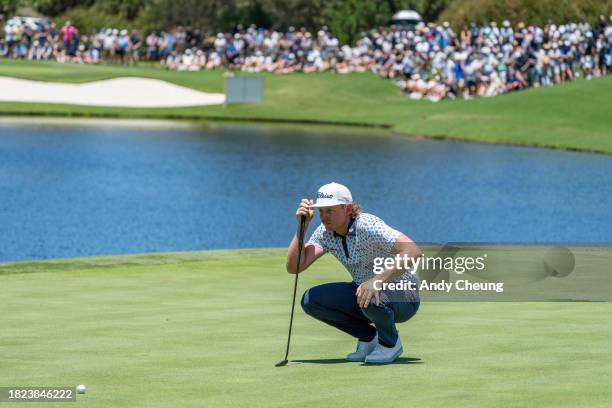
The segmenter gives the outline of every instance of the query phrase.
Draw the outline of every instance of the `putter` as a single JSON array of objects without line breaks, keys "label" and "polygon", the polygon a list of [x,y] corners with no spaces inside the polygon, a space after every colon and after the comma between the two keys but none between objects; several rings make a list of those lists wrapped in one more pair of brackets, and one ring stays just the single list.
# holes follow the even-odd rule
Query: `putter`
[{"label": "putter", "polygon": [[298,235],[298,250],[297,265],[294,283],[293,297],[291,311],[287,343],[285,356],[283,360],[274,365],[277,367],[284,366],[288,363],[288,356],[290,344],[293,317],[294,315],[295,302],[299,272],[299,268],[301,260],[301,254],[303,246],[304,236],[304,229],[306,217],[305,215],[301,215],[300,224]]}]

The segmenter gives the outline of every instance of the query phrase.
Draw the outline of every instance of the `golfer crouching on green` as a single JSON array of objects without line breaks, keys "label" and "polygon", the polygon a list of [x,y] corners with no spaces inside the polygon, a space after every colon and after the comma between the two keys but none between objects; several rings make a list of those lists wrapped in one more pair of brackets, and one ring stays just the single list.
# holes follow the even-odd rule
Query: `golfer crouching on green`
[{"label": "golfer crouching on green", "polygon": [[[296,272],[298,252],[298,237],[296,233],[289,247],[286,266],[288,273],[300,273],[327,252],[331,252],[346,268],[352,276],[352,282],[335,282],[312,287],[305,292],[301,301],[302,309],[311,316],[349,334],[358,340],[356,351],[345,356],[350,361],[364,361],[368,363],[391,363],[404,352],[395,323],[406,322],[416,314],[420,304],[417,275],[412,273],[410,268],[400,269],[397,264],[385,269],[379,274],[374,273],[375,258],[394,258],[398,255],[414,259],[421,256],[421,251],[409,237],[390,227],[374,215],[363,213],[359,204],[353,202],[349,188],[337,183],[329,183],[319,188],[316,203],[303,198],[296,212],[298,224],[301,216],[305,216],[305,230],[313,218],[314,208],[318,208],[321,222],[303,248],[299,268]],[[403,281],[413,281],[413,290],[393,290],[383,289],[383,283]]]}]

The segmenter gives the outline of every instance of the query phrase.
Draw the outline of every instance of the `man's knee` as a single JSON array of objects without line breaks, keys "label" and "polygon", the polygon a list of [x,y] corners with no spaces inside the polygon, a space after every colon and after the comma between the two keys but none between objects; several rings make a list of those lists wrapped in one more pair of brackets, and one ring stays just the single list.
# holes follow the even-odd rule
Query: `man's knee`
[{"label": "man's knee", "polygon": [[[349,301],[346,295],[349,289],[352,296],[354,289],[346,284],[331,283],[312,287],[305,291],[300,302],[303,309],[306,313],[312,316],[324,314],[329,310],[342,310],[347,308],[344,302]],[[350,301],[354,301],[352,297]]]},{"label": "man's knee", "polygon": [[329,307],[327,296],[327,293],[322,289],[322,285],[318,286],[312,287],[305,291],[303,295],[300,303],[304,312],[311,316],[316,317],[326,312],[323,311]]},{"label": "man's knee", "polygon": [[312,303],[310,297],[310,289],[307,289],[302,296],[300,304],[305,313],[311,315],[313,310]]}]

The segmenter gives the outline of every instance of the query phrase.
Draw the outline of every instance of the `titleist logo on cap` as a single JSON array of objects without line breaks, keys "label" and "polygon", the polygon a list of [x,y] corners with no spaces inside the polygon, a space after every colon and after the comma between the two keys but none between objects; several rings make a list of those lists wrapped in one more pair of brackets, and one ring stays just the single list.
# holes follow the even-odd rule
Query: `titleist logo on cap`
[{"label": "titleist logo on cap", "polygon": [[337,183],[333,182],[322,186],[317,190],[316,203],[308,206],[312,208],[323,207],[330,207],[338,205],[348,204],[352,202],[352,196],[347,187]]}]

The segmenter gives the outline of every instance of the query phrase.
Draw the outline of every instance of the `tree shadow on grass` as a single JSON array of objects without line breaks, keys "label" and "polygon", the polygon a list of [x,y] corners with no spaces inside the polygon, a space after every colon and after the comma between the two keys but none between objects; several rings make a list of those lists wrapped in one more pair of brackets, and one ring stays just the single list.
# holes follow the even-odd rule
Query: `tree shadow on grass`
[{"label": "tree shadow on grass", "polygon": [[[291,360],[290,363],[298,363],[321,364],[354,364],[354,362],[347,361],[346,359],[341,359],[338,358],[334,359],[323,359],[295,360]],[[388,364],[423,364],[420,358],[412,357],[400,357],[393,362]],[[387,365],[385,364],[372,364],[360,363],[364,366],[368,366]]]}]

